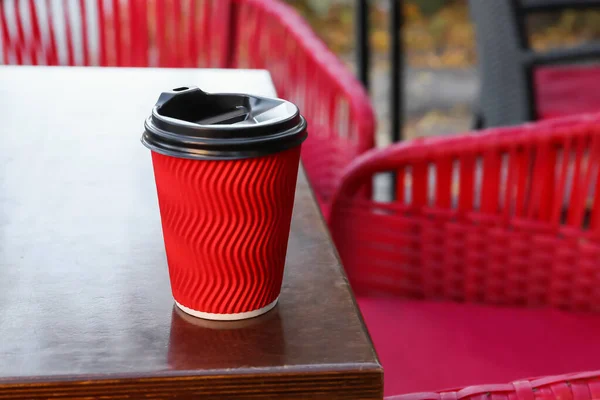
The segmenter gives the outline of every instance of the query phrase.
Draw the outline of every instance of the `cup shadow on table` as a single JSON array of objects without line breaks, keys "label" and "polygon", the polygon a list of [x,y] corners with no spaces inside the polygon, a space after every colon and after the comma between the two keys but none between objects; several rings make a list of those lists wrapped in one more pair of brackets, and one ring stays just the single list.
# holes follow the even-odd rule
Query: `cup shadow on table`
[{"label": "cup shadow on table", "polygon": [[212,321],[200,319],[186,314],[174,305],[173,309],[168,347],[168,365],[175,370],[189,370],[220,369],[246,367],[265,367],[282,364],[285,358],[285,344],[282,320],[279,314],[278,307],[263,315],[255,318],[238,321]]}]

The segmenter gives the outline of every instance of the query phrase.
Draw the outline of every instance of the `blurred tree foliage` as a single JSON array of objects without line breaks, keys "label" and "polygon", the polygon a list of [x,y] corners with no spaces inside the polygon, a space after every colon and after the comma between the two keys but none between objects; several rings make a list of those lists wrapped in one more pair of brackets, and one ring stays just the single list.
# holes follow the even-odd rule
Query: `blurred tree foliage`
[{"label": "blurred tree foliage", "polygon": [[428,15],[432,15],[441,10],[441,9],[453,0],[409,0],[407,1],[417,6],[423,14]]},{"label": "blurred tree foliage", "polygon": [[575,10],[571,9],[565,11],[560,14],[541,14],[529,19],[527,26],[530,37],[532,47],[538,50],[545,50],[558,47],[573,46],[588,41],[595,41],[600,40],[600,11],[596,10]]},{"label": "blurred tree foliage", "polygon": [[[404,39],[409,63],[417,65],[426,65],[431,67],[446,66],[458,67],[471,64],[474,58],[474,39],[465,0],[405,0],[403,10],[405,18]],[[317,33],[333,51],[339,54],[349,54],[354,48],[354,0],[286,0],[291,4],[308,20]],[[387,54],[389,46],[388,19],[388,0],[377,1],[371,0],[371,44],[376,53]]]},{"label": "blurred tree foliage", "polygon": [[[310,9],[319,14],[323,14],[327,12],[328,9],[331,5],[340,4],[351,6],[355,3],[355,0],[286,0],[287,2],[299,7]],[[419,8],[421,12],[427,15],[431,15],[450,3],[457,1],[465,1],[463,0],[404,0],[405,2],[413,4]],[[371,3],[383,3],[390,0],[371,0]]]},{"label": "blurred tree foliage", "polygon": [[[476,61],[475,38],[466,0],[403,0],[403,11],[405,20],[403,35],[408,64],[418,67],[463,67],[473,65]],[[559,14],[538,14],[528,19],[527,26],[532,46],[539,50],[573,45],[585,41],[600,39],[600,11],[583,11],[567,10]],[[333,51],[339,54],[349,54],[354,48],[354,29],[353,24],[355,0],[285,0],[296,8],[311,24],[317,33]],[[387,54],[389,42],[387,11],[388,0],[371,0],[371,41],[375,53]]]}]

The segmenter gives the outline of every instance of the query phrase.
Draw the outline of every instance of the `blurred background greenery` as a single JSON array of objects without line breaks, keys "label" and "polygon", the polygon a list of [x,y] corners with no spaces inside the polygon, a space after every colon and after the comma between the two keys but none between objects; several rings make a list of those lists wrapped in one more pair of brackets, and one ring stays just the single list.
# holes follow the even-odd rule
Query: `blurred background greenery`
[{"label": "blurred background greenery", "polygon": [[[476,64],[475,40],[466,0],[404,0],[404,36],[406,61],[409,65],[417,67],[441,68],[470,66]],[[566,46],[600,37],[600,11],[582,11],[568,10],[559,14],[538,14],[526,21],[533,47],[539,49]],[[354,47],[353,21],[355,0],[286,0],[302,13],[309,21],[315,30],[334,52],[342,56],[351,53]],[[388,26],[387,15],[389,0],[371,0],[371,42],[375,54],[388,52]]]},{"label": "blurred background greenery", "polygon": [[[467,0],[403,0],[404,25],[403,30],[405,73],[403,109],[393,112],[403,112],[403,134],[405,138],[435,135],[452,134],[469,130],[472,125],[474,110],[477,102],[478,84],[476,45],[474,31],[470,18]],[[341,57],[352,70],[356,67],[354,49],[355,44],[354,15],[356,0],[285,0],[299,11],[310,23],[315,31],[337,55]],[[390,0],[369,0],[371,11],[370,20],[371,24],[370,37],[372,47],[371,84],[370,93],[378,120],[377,143],[381,146],[388,145],[390,136],[389,119],[389,51],[388,10]],[[573,45],[581,42],[600,38],[600,11],[588,11],[567,10],[561,13],[537,14],[528,18],[526,25],[532,47],[539,50]]]}]

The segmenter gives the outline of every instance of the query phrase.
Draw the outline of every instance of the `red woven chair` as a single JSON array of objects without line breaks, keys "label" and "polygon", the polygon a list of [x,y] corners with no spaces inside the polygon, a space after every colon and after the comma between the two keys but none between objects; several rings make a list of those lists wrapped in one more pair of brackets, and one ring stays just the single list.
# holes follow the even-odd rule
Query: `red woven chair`
[{"label": "red woven chair", "polygon": [[196,0],[192,1],[102,0],[15,0],[0,2],[0,34],[2,50],[1,64],[33,65],[175,67],[225,67],[229,66],[231,0]]},{"label": "red woven chair", "polygon": [[600,371],[546,377],[529,380],[521,380],[508,384],[502,384],[475,386],[435,393],[419,393],[390,397],[386,400],[486,400],[490,399],[499,400],[562,400],[566,399],[579,400],[590,400],[600,398]]},{"label": "red woven chair", "polygon": [[342,175],[344,168],[359,155],[373,147],[375,126],[374,114],[367,95],[362,86],[339,60],[313,32],[309,26],[287,5],[277,0],[242,0],[237,8],[235,65],[240,68],[250,68],[269,69],[279,95],[298,104],[309,125],[309,137],[303,145],[302,160],[322,210],[327,214],[328,205]]},{"label": "red woven chair", "polygon": [[279,95],[298,104],[309,123],[310,136],[303,146],[302,159],[308,175],[323,211],[327,213],[329,203],[345,167],[360,154],[374,146],[374,114],[367,95],[360,84],[338,59],[326,47],[292,8],[277,0],[75,0],[14,0],[0,3],[0,18],[1,64],[166,67],[226,67],[266,69],[270,71]]},{"label": "red woven chair", "polygon": [[[600,177],[600,115],[562,119],[456,137],[422,139],[368,152],[350,166],[334,199],[329,222],[333,237],[385,370],[386,395],[495,382],[507,382],[523,376],[540,376],[599,368],[600,364],[600,316],[579,311],[600,311],[600,193],[596,193]],[[390,202],[375,202],[356,195],[363,185],[368,185],[378,173],[395,172],[398,176],[398,199]]]}]

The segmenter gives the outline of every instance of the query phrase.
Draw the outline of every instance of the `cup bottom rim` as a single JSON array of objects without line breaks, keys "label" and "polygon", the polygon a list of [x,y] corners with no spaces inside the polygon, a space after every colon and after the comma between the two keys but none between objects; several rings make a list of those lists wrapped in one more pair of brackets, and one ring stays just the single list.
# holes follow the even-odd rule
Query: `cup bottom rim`
[{"label": "cup bottom rim", "polygon": [[266,313],[275,307],[279,299],[279,295],[274,301],[267,305],[259,309],[254,310],[245,312],[225,314],[204,312],[192,309],[188,307],[184,306],[175,300],[175,304],[183,311],[188,314],[196,317],[209,320],[226,321],[231,321],[254,318]]}]

